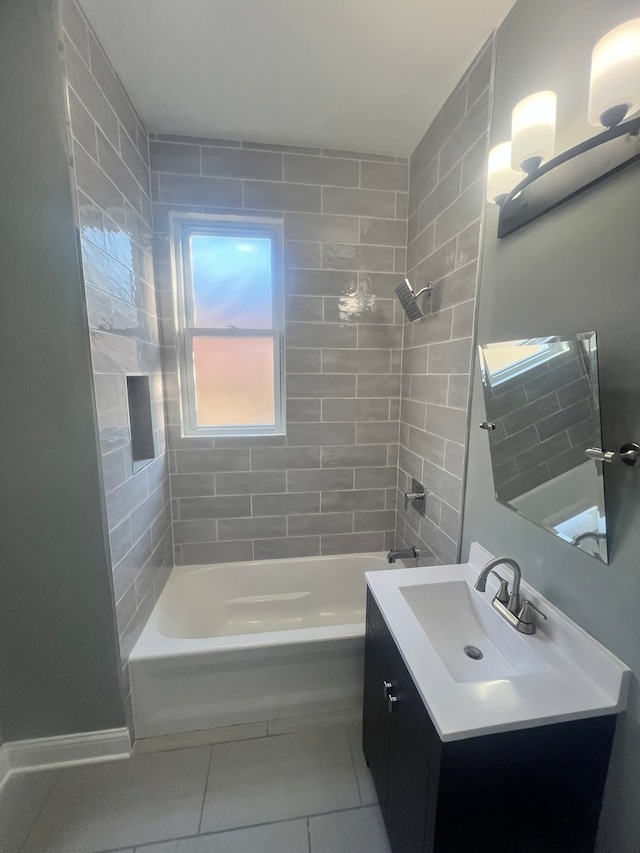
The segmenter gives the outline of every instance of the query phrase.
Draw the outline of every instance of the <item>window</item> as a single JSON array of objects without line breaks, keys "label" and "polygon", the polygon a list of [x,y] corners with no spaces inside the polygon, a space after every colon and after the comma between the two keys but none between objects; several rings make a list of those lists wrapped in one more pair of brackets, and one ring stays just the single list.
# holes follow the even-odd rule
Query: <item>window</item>
[{"label": "window", "polygon": [[271,435],[284,433],[284,406],[282,294],[282,224],[277,220],[185,215],[172,217],[172,242],[176,290],[178,363],[183,435]]},{"label": "window", "polygon": [[569,350],[569,345],[554,338],[543,339],[538,338],[486,344],[481,346],[484,363],[481,370],[492,388],[500,384],[524,373]]}]

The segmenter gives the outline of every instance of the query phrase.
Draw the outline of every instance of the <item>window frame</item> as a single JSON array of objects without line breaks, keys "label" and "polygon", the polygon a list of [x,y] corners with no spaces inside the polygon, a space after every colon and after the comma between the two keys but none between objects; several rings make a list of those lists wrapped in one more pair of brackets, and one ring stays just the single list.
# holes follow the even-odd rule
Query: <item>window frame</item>
[{"label": "window frame", "polygon": [[[171,254],[173,277],[177,366],[182,436],[217,437],[285,435],[285,373],[283,227],[283,220],[270,217],[257,217],[195,213],[170,213]],[[196,326],[190,263],[189,238],[198,234],[219,236],[266,237],[271,240],[272,286],[272,327],[268,329],[219,329]],[[266,337],[273,340],[274,404],[274,424],[266,425],[243,424],[220,426],[198,426],[195,370],[193,354],[193,340],[197,337],[225,338]]]}]

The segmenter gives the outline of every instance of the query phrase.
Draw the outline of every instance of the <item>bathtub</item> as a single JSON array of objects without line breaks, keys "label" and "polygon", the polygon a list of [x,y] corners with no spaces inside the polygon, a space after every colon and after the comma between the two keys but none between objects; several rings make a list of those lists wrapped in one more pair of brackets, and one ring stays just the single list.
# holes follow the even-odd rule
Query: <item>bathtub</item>
[{"label": "bathtub", "polygon": [[129,658],[134,727],[138,739],[323,713],[347,711],[361,707],[366,588],[363,572],[391,568],[382,552],[174,568],[153,612]]}]

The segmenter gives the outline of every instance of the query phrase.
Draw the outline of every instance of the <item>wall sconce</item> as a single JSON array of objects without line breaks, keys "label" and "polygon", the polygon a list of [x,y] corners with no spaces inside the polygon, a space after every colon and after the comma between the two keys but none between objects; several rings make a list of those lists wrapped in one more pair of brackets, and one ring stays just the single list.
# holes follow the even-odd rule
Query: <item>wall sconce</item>
[{"label": "wall sconce", "polygon": [[[509,180],[504,160],[507,143],[492,149],[489,156],[487,191],[488,199],[500,205],[498,237],[504,237],[601,181],[640,158],[640,116],[626,121],[626,117],[640,109],[640,17],[618,26],[605,35],[594,47],[592,58],[588,122],[606,129],[553,158],[555,130],[556,95],[549,91],[535,93],[517,104],[512,113],[511,165],[513,169]],[[527,172],[526,176],[517,181],[519,168]]]}]

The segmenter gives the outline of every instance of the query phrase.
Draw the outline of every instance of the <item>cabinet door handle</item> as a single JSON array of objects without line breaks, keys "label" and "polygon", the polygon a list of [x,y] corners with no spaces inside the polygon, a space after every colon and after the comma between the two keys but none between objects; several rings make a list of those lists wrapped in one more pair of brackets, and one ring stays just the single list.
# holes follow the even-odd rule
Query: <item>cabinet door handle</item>
[{"label": "cabinet door handle", "polygon": [[389,692],[392,688],[392,683],[388,681],[384,680],[383,681],[383,691],[384,697],[386,700],[389,696]]},{"label": "cabinet door handle", "polygon": [[390,693],[387,698],[388,706],[388,711],[391,715],[397,707],[398,697]]}]

